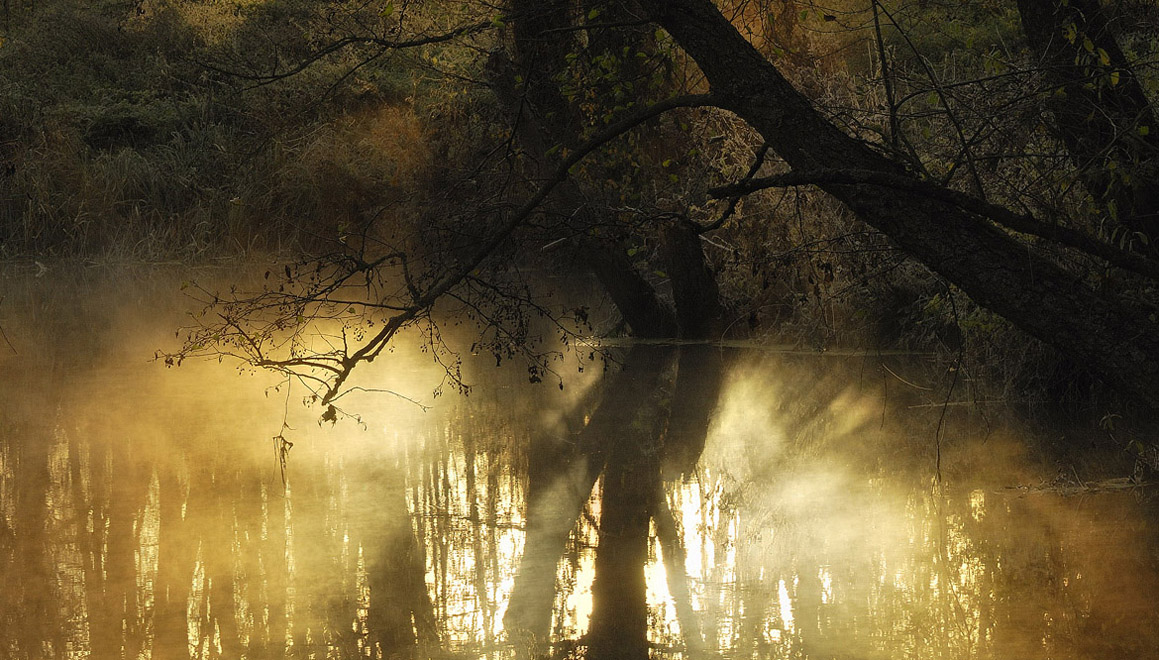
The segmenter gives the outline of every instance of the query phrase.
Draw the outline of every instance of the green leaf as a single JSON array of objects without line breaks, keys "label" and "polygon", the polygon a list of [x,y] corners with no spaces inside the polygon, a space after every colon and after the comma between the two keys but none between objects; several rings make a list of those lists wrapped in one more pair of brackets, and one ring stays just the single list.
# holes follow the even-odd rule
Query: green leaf
[{"label": "green leaf", "polygon": [[1141,136],[1146,136],[1149,134],[1150,130],[1149,126],[1145,125],[1140,125],[1142,126],[1137,127],[1137,133]]}]

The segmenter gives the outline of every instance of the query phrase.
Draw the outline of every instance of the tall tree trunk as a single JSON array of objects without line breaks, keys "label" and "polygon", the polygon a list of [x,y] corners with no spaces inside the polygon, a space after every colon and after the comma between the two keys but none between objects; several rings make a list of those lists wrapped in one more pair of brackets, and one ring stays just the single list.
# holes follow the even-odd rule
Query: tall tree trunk
[{"label": "tall tree trunk", "polygon": [[699,615],[693,608],[689,577],[686,570],[687,552],[681,537],[682,527],[678,524],[676,514],[669,505],[666,490],[659,484],[654,495],[652,517],[661,547],[668,590],[672,597],[681,633],[684,639],[686,657],[695,660],[705,657],[705,640]]},{"label": "tall tree trunk", "polygon": [[13,436],[19,438],[16,448],[14,546],[12,565],[5,567],[0,579],[11,607],[0,615],[11,619],[9,627],[15,630],[20,653],[14,657],[31,659],[43,656],[46,643],[58,636],[61,625],[51,562],[50,547],[53,541],[48,532],[51,514],[47,500],[51,482],[49,454],[52,438],[51,426],[56,420],[49,407],[49,413],[41,413],[41,420],[25,426],[17,426]]},{"label": "tall tree trunk", "polygon": [[[903,249],[970,295],[974,300],[1098,372],[1106,381],[1159,409],[1159,326],[1142,310],[1099,296],[1036,250],[986,221],[956,206],[910,191],[859,184],[826,184],[821,187],[851,208],[866,222],[891,238]],[[859,169],[906,177],[905,168],[837,129],[732,27],[709,0],[640,0],[642,4],[704,71],[720,107],[734,112],[761,133],[774,150],[796,170]]]},{"label": "tall tree trunk", "polygon": [[654,404],[640,407],[635,417],[613,445],[604,477],[600,513],[599,544],[595,561],[595,575],[592,588],[593,606],[587,641],[589,659],[648,660],[648,625],[645,570],[648,558],[649,530],[653,499],[660,489],[658,465],[656,461],[660,419],[659,406]]},{"label": "tall tree trunk", "polygon": [[211,625],[215,627],[220,637],[221,658],[239,658],[244,654],[239,631],[234,554],[236,535],[236,517],[234,507],[241,490],[239,472],[220,463],[214,467],[213,491],[209,504],[212,508],[212,517],[203,540],[206,547],[205,565],[210,584],[209,601],[212,614]]},{"label": "tall tree trunk", "polygon": [[[647,616],[644,584],[651,506],[661,485],[658,459],[670,408],[655,397],[675,353],[673,348],[634,347],[570,452],[534,452],[531,461],[525,550],[504,622],[511,636],[524,636],[534,645],[546,643],[550,627],[556,570],[572,528],[601,471],[606,470],[591,626],[588,638],[590,657],[648,657]],[[614,218],[604,218],[590,203],[601,196],[573,181],[561,185],[554,202],[585,237],[574,242],[575,255],[593,271],[636,337],[708,339],[717,334],[720,311],[717,286],[696,232],[683,224],[664,228],[661,252],[673,286],[675,314],[629,260],[614,235],[598,241],[587,229],[614,227]],[[525,80],[524,94],[500,82],[495,91],[514,116],[529,116],[520,127],[520,140],[533,157],[551,161],[552,146],[574,144],[585,132],[584,118],[562,93],[556,76],[568,69],[569,56],[579,54],[571,2],[511,2],[516,50],[513,70]],[[719,353],[693,350],[681,355],[680,374],[686,384],[676,399],[686,412],[667,428],[670,435],[685,438],[680,464],[695,463],[720,386]],[[633,24],[635,17],[624,3],[580,2],[581,13],[604,24],[624,24],[622,28],[590,30],[586,47],[586,57],[609,56],[620,64],[619,79],[634,77],[635,54],[650,37],[652,30]]]},{"label": "tall tree trunk", "polygon": [[[91,630],[94,656],[119,657],[132,655],[133,639],[141,629],[136,597],[137,577],[135,554],[138,548],[137,526],[148,493],[148,479],[130,454],[127,441],[115,442],[108,448],[111,484],[108,502],[103,504],[101,523],[108,525],[105,549],[101,564],[104,570],[103,603],[99,611],[89,613]],[[105,469],[103,460],[98,469]]]},{"label": "tall tree trunk", "polygon": [[[713,345],[681,345],[675,384],[665,431],[662,472],[666,479],[677,479],[692,472],[704,448],[712,413],[715,409],[723,383],[723,361],[720,349]],[[713,273],[706,262],[699,234],[685,224],[674,224],[666,229],[662,246],[665,267],[670,275],[681,337],[690,340],[710,340],[719,339],[721,310],[718,287]]]},{"label": "tall tree trunk", "polygon": [[[373,493],[380,500],[366,503],[360,512],[361,516],[371,516],[376,522],[375,531],[383,536],[376,541],[377,547],[369,547],[368,569],[371,589],[369,614],[370,644],[386,658],[416,657],[420,643],[433,647],[437,640],[437,627],[434,623],[433,607],[425,579],[426,566],[421,541],[415,537],[411,513],[407,505],[405,474],[401,466],[380,461],[369,468],[369,481],[382,487]],[[413,515],[424,515],[420,510]]]}]

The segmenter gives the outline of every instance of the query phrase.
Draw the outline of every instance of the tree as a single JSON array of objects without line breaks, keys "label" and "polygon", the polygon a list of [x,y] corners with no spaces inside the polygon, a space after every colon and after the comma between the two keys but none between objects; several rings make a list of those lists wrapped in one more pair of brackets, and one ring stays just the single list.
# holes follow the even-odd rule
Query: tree
[{"label": "tree", "polygon": [[[531,185],[507,189],[526,192],[523,203],[479,219],[484,231],[417,267],[405,249],[390,249],[372,235],[309,272],[287,273],[291,290],[271,291],[226,305],[220,322],[192,335],[188,353],[212,345],[315,384],[321,403],[331,406],[358,365],[376,359],[402,327],[431,320],[432,307],[452,297],[480,315],[479,294],[512,300],[526,295],[480,276],[480,268],[528,256],[514,248],[516,237],[568,241],[574,254],[592,268],[634,333],[642,337],[685,336],[701,340],[713,335],[714,284],[696,236],[715,227],[695,224],[680,213],[655,213],[631,226],[601,213],[582,177],[569,175],[608,144],[665,112],[691,105],[710,105],[736,114],[759,133],[792,172],[768,178],[747,180],[715,191],[721,197],[740,195],[763,187],[817,184],[910,255],[984,306],[1098,373],[1104,380],[1150,406],[1158,405],[1159,349],[1153,303],[1135,304],[1092,289],[1080,273],[1064,268],[1057,255],[1061,249],[1088,264],[1106,263],[1153,284],[1157,268],[1151,257],[1130,253],[1077,229],[1048,222],[915,176],[906,164],[835,127],[707,0],[680,0],[676,2],[640,2],[638,6],[593,4],[580,15],[570,3],[514,4],[495,22],[500,40],[491,44],[492,87],[510,116],[517,166]],[[648,94],[633,87],[636,98],[610,109],[598,102],[576,103],[560,90],[603,90],[611,83],[636,84],[632,67],[619,62],[615,52],[647,58],[648,21],[662,27],[707,80],[709,94],[667,98],[642,107],[637,103]],[[623,237],[661,227],[675,287],[676,317],[670,316],[643,276],[623,258]],[[1115,197],[1127,189],[1098,182],[1111,155],[1091,166],[1093,147],[1074,143],[1071,150],[1080,178],[1108,208],[1125,208]],[[327,318],[345,323],[354,335],[336,338],[329,350],[309,352],[298,342],[278,343],[301,332],[304,319]],[[1121,107],[1117,97],[1126,95],[1132,105],[1107,116],[1133,112],[1137,135],[1145,125],[1141,96],[1115,51],[1119,83],[1105,95],[1087,101]],[[523,329],[497,331],[493,349],[513,355],[522,350],[531,362],[533,379],[550,365],[527,349],[524,320]],[[571,81],[577,52],[600,65]],[[366,280],[367,300],[344,298],[355,278]],[[384,52],[416,41],[362,39]],[[514,58],[502,61],[503,36],[510,25]],[[1125,223],[1145,222],[1150,212],[1136,204]],[[1058,121],[1063,138],[1080,131],[1060,115]],[[353,326],[379,313],[373,333]],[[609,180],[615,172],[597,168],[596,180]],[[288,356],[270,352],[275,345],[291,346]],[[402,280],[406,287],[386,291],[387,283]],[[469,32],[459,26],[445,33],[455,37]],[[636,143],[638,151],[663,147]],[[1147,142],[1126,140],[1123,148]],[[687,263],[688,278],[677,271]],[[427,35],[423,43],[442,41]]]},{"label": "tree", "polygon": [[[838,128],[708,0],[641,0],[635,4],[512,0],[506,13],[484,22],[468,11],[460,24],[415,36],[350,35],[318,48],[307,60],[354,46],[368,48],[367,61],[401,49],[453,43],[488,55],[480,73],[493,93],[502,133],[474,160],[447,177],[453,192],[432,215],[403,232],[371,222],[344,235],[332,254],[267,277],[270,284],[259,294],[210,299],[218,319],[193,331],[185,351],[167,358],[177,364],[188,355],[207,351],[232,354],[306,384],[330,422],[360,365],[377,360],[405,328],[418,327],[453,384],[463,387],[456,360],[443,342],[439,320],[457,314],[479,324],[473,348],[492,352],[498,361],[520,356],[533,383],[553,373],[551,353],[535,342],[530,316],[544,315],[569,347],[588,312],[572,306],[567,319],[539,300],[519,268],[553,259],[591,270],[632,334],[642,338],[710,342],[722,336],[720,287],[704,249],[704,237],[723,227],[744,195],[772,187],[818,186],[922,264],[983,306],[1098,372],[1104,379],[1151,407],[1159,406],[1159,347],[1152,293],[1159,267],[1150,254],[1105,242],[1078,224],[1048,223],[1022,208],[989,202],[979,176],[970,195],[928,176],[919,159]],[[544,438],[532,449],[526,548],[505,621],[508,632],[540,640],[548,635],[553,574],[579,511],[601,473],[605,478],[595,611],[588,643],[592,655],[612,655],[616,644],[630,638],[630,656],[647,657],[641,582],[650,520],[666,530],[662,480],[687,470],[699,454],[721,379],[720,357],[711,347],[682,345],[629,351],[621,372],[583,412],[567,438]],[[1095,109],[1109,107],[1102,146],[1085,140],[1083,123],[1057,109],[1053,121],[1074,165],[1074,176],[1107,212],[1147,239],[1149,210],[1140,192],[1104,176],[1119,152],[1148,167],[1148,141],[1123,138],[1127,126],[1144,139],[1148,105],[1119,50],[1078,45],[1089,53],[1107,52],[1119,81],[1084,99]],[[695,108],[711,107],[733,113],[764,140],[746,176],[725,186],[681,189],[682,203],[698,195],[727,200],[714,215],[656,195],[674,154],[676,127]],[[1095,289],[1080,268],[1117,269],[1140,283],[1141,304]],[[656,247],[649,267],[662,270],[672,294],[661,295],[656,278],[629,258],[636,240]],[[900,143],[904,123],[891,115],[890,134]],[[270,81],[305,69],[302,63],[268,75]],[[782,161],[768,167],[766,149]],[[676,70],[697,81],[683,86]]]},{"label": "tree", "polygon": [[[901,246],[904,250],[971,296],[976,302],[1000,314],[1027,332],[1092,366],[1108,381],[1153,406],[1159,405],[1155,387],[1159,375],[1154,358],[1159,352],[1152,312],[1096,294],[1031,246],[1017,240],[984,215],[918,191],[904,167],[836,129],[765,59],[750,46],[709,2],[686,0],[668,3],[643,3],[653,16],[696,61],[710,81],[714,103],[736,113],[757,129],[788,164],[801,173],[820,170],[846,170],[819,185]],[[859,175],[872,173],[899,184],[895,186],[875,186],[857,182]]]}]

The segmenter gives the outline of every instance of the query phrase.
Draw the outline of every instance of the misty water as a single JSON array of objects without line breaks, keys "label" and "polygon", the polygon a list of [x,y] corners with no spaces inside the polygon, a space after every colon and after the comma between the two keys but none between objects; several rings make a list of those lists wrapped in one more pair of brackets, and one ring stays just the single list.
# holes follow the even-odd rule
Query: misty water
[{"label": "misty water", "polygon": [[[442,371],[412,336],[359,377],[360,387],[404,393],[430,406],[426,410],[383,391],[354,392],[342,404],[353,416],[320,424],[320,411],[273,376],[210,360],[170,369],[150,359],[157,348],[174,348],[174,332],[193,305],[178,292],[185,274],[95,271],[6,274],[0,316],[0,658],[181,658],[528,657],[835,658],[1159,658],[1159,577],[1152,494],[1123,480],[1089,488],[1039,451],[1026,424],[998,407],[950,406],[939,453],[935,440],[945,382],[935,392],[913,388],[930,369],[920,356],[715,349],[726,370],[725,385],[703,445],[661,440],[640,430],[648,415],[592,438],[583,429],[603,405],[636,400],[661,406],[680,347],[616,347],[608,366],[561,364],[565,385],[527,383],[526,370],[494,368],[494,359],[466,362],[472,394],[430,397]],[[283,466],[274,435],[293,442]]]}]

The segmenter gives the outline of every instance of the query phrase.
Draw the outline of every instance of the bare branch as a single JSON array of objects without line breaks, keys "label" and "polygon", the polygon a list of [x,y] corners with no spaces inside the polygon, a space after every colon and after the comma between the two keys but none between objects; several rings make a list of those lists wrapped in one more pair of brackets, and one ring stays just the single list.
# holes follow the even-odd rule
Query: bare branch
[{"label": "bare branch", "polygon": [[657,116],[676,108],[712,106],[713,98],[709,95],[687,95],[664,100],[637,110],[613,122],[568,153],[556,168],[552,176],[542,183],[536,193],[514,212],[475,253],[453,268],[423,293],[415,297],[409,307],[390,318],[374,337],[352,354],[343,358],[341,370],[327,388],[321,400],[323,405],[329,404],[339,392],[355,366],[360,363],[374,361],[399,331],[430,309],[441,298],[466,278],[504,243],[516,229],[534,213],[555,188],[567,179],[572,168],[597,149],[630,130]]},{"label": "bare branch", "polygon": [[494,21],[482,21],[476,23],[459,27],[444,33],[405,40],[394,40],[371,36],[352,36],[343,38],[324,46],[288,70],[263,74],[253,74],[222,68],[206,62],[198,62],[199,65],[214,72],[240,79],[254,81],[260,86],[273,83],[299,74],[326,57],[350,47],[361,45],[377,46],[378,51],[371,59],[391,50],[402,50],[451,41],[462,36],[476,34],[496,27]]},{"label": "bare branch", "polygon": [[[723,225],[734,213],[740,200],[743,196],[743,193],[735,195],[730,195],[729,204],[725,211],[721,215],[718,219],[708,224],[697,228],[698,233],[705,233],[713,231]],[[764,164],[766,156],[770,148],[767,142],[759,148],[755,158],[748,171],[741,181],[751,181],[756,174]]]}]

